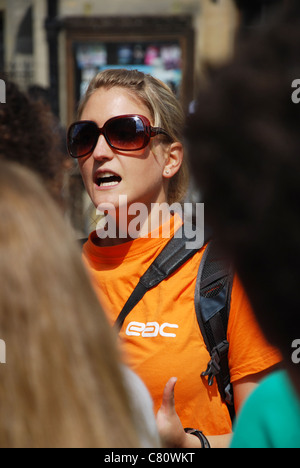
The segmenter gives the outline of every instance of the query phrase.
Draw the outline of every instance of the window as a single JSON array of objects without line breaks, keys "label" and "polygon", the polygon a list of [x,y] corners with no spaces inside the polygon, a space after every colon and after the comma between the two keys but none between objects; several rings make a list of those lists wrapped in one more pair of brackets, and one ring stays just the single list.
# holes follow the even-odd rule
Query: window
[{"label": "window", "polygon": [[89,82],[97,72],[106,68],[133,68],[151,74],[165,82],[171,87],[186,108],[193,97],[194,32],[192,26],[192,18],[188,16],[172,16],[170,17],[113,17],[91,18],[66,18],[63,25],[66,31],[67,57],[68,119],[70,123],[74,118],[79,99],[83,94]]}]

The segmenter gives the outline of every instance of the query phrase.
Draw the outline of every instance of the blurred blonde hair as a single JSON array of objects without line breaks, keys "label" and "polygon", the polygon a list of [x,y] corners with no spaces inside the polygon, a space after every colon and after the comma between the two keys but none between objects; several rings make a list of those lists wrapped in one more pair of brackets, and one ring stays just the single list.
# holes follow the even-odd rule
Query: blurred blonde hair
[{"label": "blurred blonde hair", "polygon": [[[161,127],[168,132],[173,142],[178,141],[183,143],[183,135],[185,119],[182,107],[173,92],[166,84],[148,74],[145,74],[137,70],[115,69],[109,69],[99,73],[91,82],[79,106],[77,118],[80,119],[84,109],[88,101],[95,91],[101,88],[110,89],[114,87],[120,87],[125,89],[137,96],[148,108],[152,117],[154,126]],[[186,158],[184,158],[181,168],[177,173],[170,181],[168,193],[168,203],[182,202],[187,192],[189,181],[189,172]]]},{"label": "blurred blonde hair", "polygon": [[0,271],[1,283],[0,306],[0,325],[1,337],[6,343],[7,363],[0,366],[0,447],[139,447],[139,440],[131,413],[129,399],[123,383],[115,339],[103,313],[81,260],[80,250],[52,201],[39,181],[27,169],[0,161]]}]

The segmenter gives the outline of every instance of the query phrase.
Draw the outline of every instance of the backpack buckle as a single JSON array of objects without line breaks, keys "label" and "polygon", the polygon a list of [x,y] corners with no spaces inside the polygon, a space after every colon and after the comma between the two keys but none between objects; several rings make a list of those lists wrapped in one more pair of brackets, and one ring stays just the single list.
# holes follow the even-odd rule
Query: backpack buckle
[{"label": "backpack buckle", "polygon": [[214,382],[214,378],[219,374],[221,369],[220,364],[221,359],[228,354],[229,344],[227,340],[224,340],[215,347],[212,350],[211,355],[211,359],[208,364],[206,371],[201,373],[202,378],[203,377],[208,377],[208,386],[212,386]]}]

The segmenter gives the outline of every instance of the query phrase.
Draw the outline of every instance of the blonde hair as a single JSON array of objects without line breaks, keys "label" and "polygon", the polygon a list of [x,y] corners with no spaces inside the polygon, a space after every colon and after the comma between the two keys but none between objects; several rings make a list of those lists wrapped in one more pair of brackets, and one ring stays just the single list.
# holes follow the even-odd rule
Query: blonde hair
[{"label": "blonde hair", "polygon": [[80,250],[54,204],[37,178],[28,171],[16,165],[0,162],[0,271],[1,283],[0,306],[0,328],[1,338],[6,344],[7,363],[0,365],[0,447],[139,447],[139,441],[121,371],[114,336],[101,308],[82,263]]},{"label": "blonde hair", "polygon": [[[78,118],[79,120],[88,101],[95,91],[101,88],[110,89],[114,87],[120,87],[125,89],[132,93],[142,101],[147,107],[153,120],[153,126],[162,127],[170,136],[173,142],[178,141],[183,143],[183,135],[185,118],[182,107],[171,89],[161,81],[148,74],[145,74],[137,70],[115,69],[110,69],[101,72],[92,80],[85,94],[80,103],[78,111]],[[168,202],[171,204],[175,202],[182,202],[187,192],[189,181],[189,176],[188,165],[185,157],[180,169],[174,177],[170,180],[168,195]]]}]

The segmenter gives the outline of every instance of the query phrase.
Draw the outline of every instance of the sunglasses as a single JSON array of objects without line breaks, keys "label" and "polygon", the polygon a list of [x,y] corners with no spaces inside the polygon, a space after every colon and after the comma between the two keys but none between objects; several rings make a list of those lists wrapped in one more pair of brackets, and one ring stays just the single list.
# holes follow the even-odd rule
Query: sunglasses
[{"label": "sunglasses", "polygon": [[137,151],[146,147],[149,143],[151,138],[161,134],[167,136],[171,141],[171,138],[167,132],[161,128],[157,127],[152,127],[149,120],[145,117],[140,115],[123,115],[112,118],[107,121],[102,128],[99,128],[95,122],[91,121],[81,121],[73,123],[68,130],[67,141],[68,150],[71,157],[76,158],[80,158],[88,155],[92,153],[96,147],[100,135],[104,136],[106,141],[111,148],[121,151]]}]

